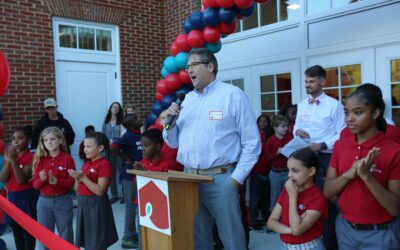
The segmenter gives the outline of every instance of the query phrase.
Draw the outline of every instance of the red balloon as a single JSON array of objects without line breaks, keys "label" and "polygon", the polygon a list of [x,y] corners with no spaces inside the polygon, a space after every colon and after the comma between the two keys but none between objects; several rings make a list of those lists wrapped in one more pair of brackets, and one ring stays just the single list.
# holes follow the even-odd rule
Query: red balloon
[{"label": "red balloon", "polygon": [[216,27],[210,26],[208,26],[204,28],[203,33],[203,37],[206,42],[211,43],[215,43],[219,41],[221,37],[221,33],[220,30]]},{"label": "red balloon", "polygon": [[1,51],[0,53],[0,96],[2,96],[5,92],[9,84],[10,78],[10,69],[7,60],[2,53]]},{"label": "red balloon", "polygon": [[155,96],[157,101],[162,101],[162,100],[164,96],[160,93],[157,91],[156,92]]},{"label": "red balloon", "polygon": [[189,84],[191,83],[191,79],[187,71],[183,69],[180,69],[178,73],[180,81],[185,84]]},{"label": "red balloon", "polygon": [[166,86],[170,91],[171,92],[175,91],[181,87],[182,83],[179,79],[179,77],[177,73],[170,73],[166,78]]},{"label": "red balloon", "polygon": [[236,22],[230,23],[231,24],[226,24],[221,22],[218,26],[219,30],[220,28],[221,33],[228,35],[233,33],[236,29]]},{"label": "red balloon", "polygon": [[173,41],[170,46],[170,54],[174,56],[176,56],[179,52],[179,48],[177,46],[175,41]]},{"label": "red balloon", "polygon": [[0,140],[0,154],[3,154],[4,153],[5,145],[4,141],[1,139]]},{"label": "red balloon", "polygon": [[208,9],[206,8],[210,7],[207,1],[206,0],[202,0],[201,2],[203,7],[203,9]]},{"label": "red balloon", "polygon": [[158,129],[162,131],[164,127],[160,122],[160,120],[158,117],[154,124],[154,126],[157,130]]},{"label": "red balloon", "polygon": [[0,123],[0,138],[4,136],[4,127],[2,123]]},{"label": "red balloon", "polygon": [[163,95],[167,95],[171,93],[171,91],[167,88],[167,84],[166,80],[162,79],[158,81],[156,85],[156,92],[158,92]]},{"label": "red balloon", "polygon": [[217,0],[204,0],[204,1],[206,4],[207,5],[210,7],[218,8],[220,7],[218,3],[217,4]]},{"label": "red balloon", "polygon": [[204,46],[205,42],[205,41],[203,37],[203,32],[202,32],[198,30],[193,30],[188,34],[187,39],[187,41],[190,46],[194,48],[201,48]]},{"label": "red balloon", "polygon": [[216,1],[220,7],[226,8],[226,9],[230,8],[234,5],[234,1],[232,0],[216,0]]},{"label": "red balloon", "polygon": [[175,42],[180,52],[189,52],[191,49],[187,41],[187,35],[185,34],[181,34],[176,37]]},{"label": "red balloon", "polygon": [[245,9],[249,7],[253,4],[253,0],[234,0],[235,5],[241,9]]}]

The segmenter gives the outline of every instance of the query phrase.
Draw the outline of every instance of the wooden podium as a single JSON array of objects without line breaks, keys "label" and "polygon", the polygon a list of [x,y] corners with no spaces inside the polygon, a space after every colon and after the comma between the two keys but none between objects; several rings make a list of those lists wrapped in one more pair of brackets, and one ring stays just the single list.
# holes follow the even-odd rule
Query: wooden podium
[{"label": "wooden podium", "polygon": [[164,172],[155,172],[135,170],[127,170],[127,173],[136,174],[137,178],[139,203],[139,214],[142,236],[142,245],[144,250],[189,250],[194,249],[194,218],[199,206],[199,201],[198,184],[202,182],[213,182],[213,177],[198,175],[174,171]]}]

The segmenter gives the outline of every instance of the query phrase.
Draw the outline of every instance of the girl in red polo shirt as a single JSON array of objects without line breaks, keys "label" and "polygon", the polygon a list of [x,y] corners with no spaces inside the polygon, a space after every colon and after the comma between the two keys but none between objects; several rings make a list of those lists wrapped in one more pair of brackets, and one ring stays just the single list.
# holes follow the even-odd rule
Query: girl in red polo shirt
[{"label": "girl in red polo shirt", "polygon": [[[32,129],[28,126],[15,130],[12,137],[12,146],[8,147],[4,154],[5,160],[3,168],[0,174],[0,182],[7,182],[6,187],[8,195],[8,199],[15,205],[25,213],[35,219],[37,214],[36,206],[38,197],[38,192],[32,188],[32,185],[29,181],[32,175],[32,168],[33,154],[28,149],[32,134]],[[10,217],[6,216],[6,222],[12,227],[15,244],[17,250],[22,250],[35,249],[36,239],[33,237],[14,221]]]},{"label": "girl in red polo shirt", "polygon": [[108,139],[103,133],[96,132],[92,135],[88,135],[84,140],[84,152],[89,160],[83,166],[80,172],[69,170],[69,172],[75,179],[75,190],[77,190],[78,198],[76,232],[75,245],[79,247],[83,247],[88,250],[101,250],[106,249],[118,240],[111,204],[107,196],[107,191],[109,187],[112,176],[112,167],[108,160],[102,156],[105,150],[108,150],[110,143]]},{"label": "girl in red polo shirt", "polygon": [[[71,192],[75,182],[74,178],[69,175],[68,170],[71,169],[75,170],[75,164],[73,159],[68,153],[68,146],[61,130],[56,127],[49,127],[42,131],[39,140],[37,151],[36,150],[37,159],[34,164],[34,174],[32,184],[34,188],[40,191],[40,196],[37,205],[38,216],[37,217],[38,222],[53,232],[55,225],[60,236],[67,241],[73,244],[73,231],[72,227],[73,211],[73,206]],[[43,244],[39,243],[39,249],[47,249]]]},{"label": "girl in red polo shirt", "polygon": [[323,225],[328,216],[328,206],[327,201],[320,190],[314,183],[314,179],[317,172],[318,164],[318,159],[316,153],[309,148],[298,149],[288,158],[289,178],[285,184],[285,188],[281,193],[273,210],[267,224],[269,228],[281,234],[280,237],[283,242],[283,249],[291,250],[296,249],[325,250],[321,237],[323,233]]},{"label": "girl in red polo shirt", "polygon": [[400,249],[400,222],[394,217],[400,214],[400,145],[385,137],[386,122],[383,116],[385,107],[382,97],[375,88],[368,87],[359,89],[349,95],[345,103],[346,122],[351,133],[355,135],[342,138],[335,145],[327,175],[324,190],[325,196],[329,198],[337,196],[341,213],[336,220],[336,233],[340,249],[394,249]]}]

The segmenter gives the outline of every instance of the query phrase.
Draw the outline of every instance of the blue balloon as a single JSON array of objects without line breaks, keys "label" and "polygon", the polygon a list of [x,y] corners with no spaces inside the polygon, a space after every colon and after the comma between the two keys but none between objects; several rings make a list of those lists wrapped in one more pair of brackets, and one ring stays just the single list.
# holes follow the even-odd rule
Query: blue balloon
[{"label": "blue balloon", "polygon": [[199,10],[198,10],[194,12],[189,16],[190,25],[194,28],[192,29],[203,30],[205,26],[203,22],[203,13]]},{"label": "blue balloon", "polygon": [[252,15],[255,9],[255,5],[254,2],[251,6],[245,9],[243,9],[237,8],[237,14],[238,14],[244,17],[247,17]]},{"label": "blue balloon", "polygon": [[235,13],[234,9],[230,9],[220,8],[219,11],[219,18],[221,22],[226,23],[230,23],[234,22],[236,17],[236,13]]},{"label": "blue balloon", "polygon": [[216,25],[220,23],[219,14],[218,16],[219,11],[218,8],[214,8],[210,7],[206,9],[205,9],[203,13],[203,21],[206,27],[207,26],[212,26]]},{"label": "blue balloon", "polygon": [[216,43],[212,43],[214,44],[208,43],[205,44],[205,48],[209,49],[212,53],[217,53],[221,50],[222,46],[222,44],[220,40]]},{"label": "blue balloon", "polygon": [[188,53],[184,52],[179,52],[175,57],[175,64],[178,69],[182,69],[186,67],[188,59]]},{"label": "blue balloon", "polygon": [[158,118],[158,116],[152,113],[146,118],[145,123],[145,127],[149,127],[149,126],[153,125]]},{"label": "blue balloon", "polygon": [[164,61],[164,67],[167,71],[171,73],[175,73],[178,72],[178,69],[175,64],[175,58],[172,56],[168,56]]},{"label": "blue balloon", "polygon": [[190,31],[192,31],[194,29],[191,24],[189,18],[187,18],[184,22],[184,29],[186,34],[190,33]]},{"label": "blue balloon", "polygon": [[170,72],[168,72],[165,68],[164,66],[161,70],[161,74],[163,78],[166,78],[167,76]]},{"label": "blue balloon", "polygon": [[156,115],[158,117],[163,110],[164,110],[162,106],[161,102],[155,102],[152,107],[152,113]]},{"label": "blue balloon", "polygon": [[173,94],[166,95],[162,100],[161,104],[163,109],[165,109],[169,108],[169,107],[172,103],[176,101],[176,96],[173,92]]}]

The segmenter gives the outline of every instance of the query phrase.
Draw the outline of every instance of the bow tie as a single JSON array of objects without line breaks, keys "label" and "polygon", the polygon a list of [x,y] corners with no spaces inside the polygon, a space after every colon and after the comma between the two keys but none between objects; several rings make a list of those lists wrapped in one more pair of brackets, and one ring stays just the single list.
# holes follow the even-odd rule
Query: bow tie
[{"label": "bow tie", "polygon": [[317,99],[309,98],[308,101],[309,104],[311,105],[315,103],[317,105],[321,104],[319,103],[321,102]]}]

